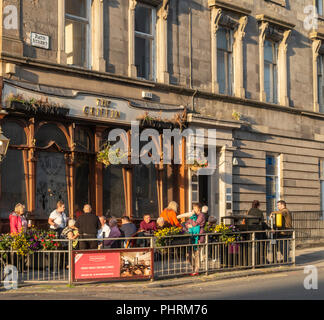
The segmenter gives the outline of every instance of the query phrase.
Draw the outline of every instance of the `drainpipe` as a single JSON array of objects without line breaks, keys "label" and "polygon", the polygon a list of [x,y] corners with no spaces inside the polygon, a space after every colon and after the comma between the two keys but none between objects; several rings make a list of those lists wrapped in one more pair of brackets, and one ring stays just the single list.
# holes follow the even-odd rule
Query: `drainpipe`
[{"label": "drainpipe", "polygon": [[192,111],[195,112],[194,102],[194,98],[198,91],[198,89],[196,89],[192,97]]}]

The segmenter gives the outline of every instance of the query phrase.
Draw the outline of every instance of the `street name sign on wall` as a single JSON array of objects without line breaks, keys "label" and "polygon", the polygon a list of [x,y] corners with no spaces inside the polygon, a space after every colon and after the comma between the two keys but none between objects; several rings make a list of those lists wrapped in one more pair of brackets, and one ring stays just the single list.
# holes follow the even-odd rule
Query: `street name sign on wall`
[{"label": "street name sign on wall", "polygon": [[31,45],[37,47],[45,49],[49,49],[49,36],[36,33],[32,32],[31,35]]}]

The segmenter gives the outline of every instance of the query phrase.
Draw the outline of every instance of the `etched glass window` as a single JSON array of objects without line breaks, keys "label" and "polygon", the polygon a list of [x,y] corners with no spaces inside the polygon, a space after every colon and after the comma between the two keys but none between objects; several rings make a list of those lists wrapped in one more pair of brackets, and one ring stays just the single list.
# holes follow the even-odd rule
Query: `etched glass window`
[{"label": "etched glass window", "polygon": [[142,218],[144,214],[151,214],[152,217],[158,217],[159,213],[158,207],[157,186],[157,178],[155,166],[153,164],[147,165],[140,164],[134,166],[133,173],[133,216],[136,218]]},{"label": "etched glass window", "polygon": [[23,151],[18,149],[13,149],[11,146],[27,145],[27,138],[23,128],[18,123],[11,121],[3,121],[1,125],[4,135],[10,139],[9,146],[7,153],[1,164],[0,173],[1,177],[0,182],[0,215],[4,218],[8,218],[10,213],[13,211],[16,204],[21,203],[27,205],[26,183],[27,179],[27,169],[24,163]]}]

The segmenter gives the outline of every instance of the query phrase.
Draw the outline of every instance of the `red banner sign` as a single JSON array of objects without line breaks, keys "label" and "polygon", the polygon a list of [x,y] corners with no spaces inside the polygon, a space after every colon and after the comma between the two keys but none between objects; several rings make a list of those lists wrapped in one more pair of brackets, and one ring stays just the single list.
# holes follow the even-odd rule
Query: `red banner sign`
[{"label": "red banner sign", "polygon": [[74,276],[75,280],[88,279],[116,278],[120,277],[120,252],[113,252],[105,253],[99,252],[101,253],[77,253],[74,257]]},{"label": "red banner sign", "polygon": [[135,249],[108,250],[95,250],[72,251],[72,259],[73,263],[72,272],[73,281],[88,281],[102,279],[127,279],[135,278],[139,279],[141,278],[145,279],[153,277],[153,255],[151,249]]}]

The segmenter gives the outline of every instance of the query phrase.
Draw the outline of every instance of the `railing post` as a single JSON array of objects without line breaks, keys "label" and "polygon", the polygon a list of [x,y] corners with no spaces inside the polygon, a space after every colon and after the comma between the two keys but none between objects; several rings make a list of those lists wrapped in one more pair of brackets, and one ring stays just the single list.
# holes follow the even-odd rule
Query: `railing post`
[{"label": "railing post", "polygon": [[255,266],[255,232],[253,232],[252,235],[252,267],[254,270]]},{"label": "railing post", "polygon": [[292,262],[295,267],[295,251],[296,243],[295,230],[293,231],[292,250]]},{"label": "railing post", "polygon": [[153,265],[151,267],[152,277],[150,281],[153,282],[154,280],[154,273],[155,275],[154,268],[154,254],[155,256],[154,247],[154,241],[153,237],[150,237],[150,243],[151,253],[153,256],[151,260],[153,263]]},{"label": "railing post", "polygon": [[68,257],[69,271],[68,282],[69,280],[69,285],[72,285],[72,240],[69,239],[68,242]]},{"label": "railing post", "polygon": [[208,251],[209,251],[208,244],[209,243],[208,240],[208,233],[205,238],[205,261],[206,265],[205,267],[206,271],[206,275],[208,275]]}]

